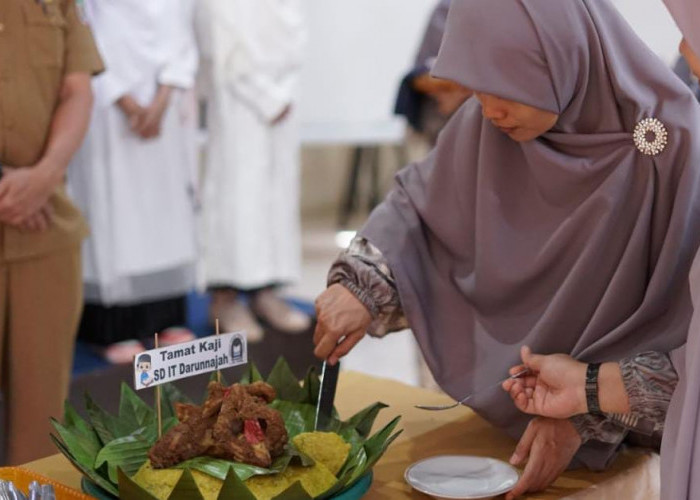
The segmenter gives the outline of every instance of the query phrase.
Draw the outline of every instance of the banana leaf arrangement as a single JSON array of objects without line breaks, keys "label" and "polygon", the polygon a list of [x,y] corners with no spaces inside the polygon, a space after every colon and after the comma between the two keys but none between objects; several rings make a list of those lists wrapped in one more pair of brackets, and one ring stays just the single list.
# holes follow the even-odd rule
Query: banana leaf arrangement
[{"label": "banana leaf arrangement", "polygon": [[[122,383],[118,416],[111,415],[94,402],[89,395],[84,395],[88,419],[83,419],[71,405],[67,402],[62,423],[56,420],[52,421],[56,434],[51,436],[57,447],[87,479],[111,495],[132,500],[154,500],[154,496],[130,479],[148,459],[147,454],[158,438],[156,411],[143,401],[127,384]],[[349,456],[337,477],[337,483],[330,489],[316,498],[320,500],[329,499],[354,485],[368,473],[401,431],[394,432],[400,417],[396,418],[374,434],[369,435],[377,414],[387,405],[375,403],[342,422],[335,411],[331,429],[352,445]],[[234,498],[245,500],[256,500],[243,481],[253,476],[275,474],[283,471],[292,462],[306,465],[313,463],[290,445],[284,455],[277,457],[269,469],[206,457],[198,457],[177,466],[185,470],[170,497],[174,500],[204,500],[189,470],[198,470],[224,481],[218,500]],[[270,404],[282,413],[290,440],[296,435],[313,430],[316,405],[320,384],[315,368],[310,368],[303,380],[298,380],[284,359],[280,359],[265,380],[253,363],[249,364],[247,372],[239,382],[243,384],[264,380],[277,390],[277,399]],[[190,403],[189,399],[173,385],[163,385],[162,400],[163,433],[178,423],[175,414],[175,402]],[[296,482],[273,500],[312,500],[311,496]]]}]

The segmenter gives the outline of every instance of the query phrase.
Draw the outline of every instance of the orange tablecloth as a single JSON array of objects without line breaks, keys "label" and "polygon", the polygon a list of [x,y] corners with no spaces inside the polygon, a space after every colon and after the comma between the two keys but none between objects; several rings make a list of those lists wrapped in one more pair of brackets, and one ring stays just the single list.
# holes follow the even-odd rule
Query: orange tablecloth
[{"label": "orange tablecloth", "polygon": [[[412,490],[403,480],[404,471],[413,462],[438,454],[469,454],[493,457],[506,460],[512,453],[516,443],[465,407],[443,412],[426,412],[413,408],[413,404],[443,404],[451,401],[448,397],[423,389],[412,387],[401,383],[352,372],[343,372],[340,377],[336,404],[342,417],[346,417],[376,401],[381,401],[391,406],[380,413],[375,426],[382,426],[397,415],[403,415],[399,426],[405,430],[374,469],[374,483],[366,498],[370,500],[423,499],[429,498]],[[622,455],[608,472],[598,473],[580,470],[566,473],[545,493],[523,497],[531,500],[549,500],[566,498],[573,500],[655,500],[659,498],[658,455],[639,451],[631,451]],[[61,456],[57,455],[25,465],[30,469],[78,489],[81,475]]]}]

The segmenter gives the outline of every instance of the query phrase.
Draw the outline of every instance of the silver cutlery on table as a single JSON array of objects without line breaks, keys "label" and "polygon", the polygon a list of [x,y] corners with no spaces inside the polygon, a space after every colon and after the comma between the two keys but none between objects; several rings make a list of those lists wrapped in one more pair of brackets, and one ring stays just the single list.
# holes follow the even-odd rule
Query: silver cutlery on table
[{"label": "silver cutlery on table", "polygon": [[55,500],[55,494],[53,486],[49,485],[40,485],[36,480],[29,484],[29,498],[12,483],[13,482],[0,480],[0,500]]},{"label": "silver cutlery on table", "polygon": [[45,484],[41,486],[41,491],[40,495],[37,500],[56,500],[55,493],[54,489],[52,485]]},{"label": "silver cutlery on table", "polygon": [[435,406],[425,405],[415,405],[415,408],[430,411],[439,411],[452,409],[458,407],[477,394],[484,391],[492,389],[499,386],[503,383],[508,380],[520,378],[531,372],[529,369],[524,369],[513,375],[507,377],[492,385],[485,387],[473,392],[462,399],[452,404]]},{"label": "silver cutlery on table", "polygon": [[52,485],[42,485],[37,481],[32,481],[29,486],[29,496],[28,500],[55,500],[55,493]]},{"label": "silver cutlery on table", "polygon": [[0,481],[0,500],[27,500],[26,496],[22,492],[18,490],[12,482],[6,481]]}]

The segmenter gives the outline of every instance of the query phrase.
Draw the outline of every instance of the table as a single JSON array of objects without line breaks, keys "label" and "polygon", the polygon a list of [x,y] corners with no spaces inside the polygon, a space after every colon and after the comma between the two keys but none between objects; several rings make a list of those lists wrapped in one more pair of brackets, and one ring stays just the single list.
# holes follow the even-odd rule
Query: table
[{"label": "table", "polygon": [[[387,500],[404,499],[427,500],[426,496],[412,490],[403,480],[404,470],[413,462],[438,454],[469,454],[494,457],[507,461],[516,443],[465,407],[443,412],[426,412],[413,408],[413,404],[444,404],[451,401],[447,396],[397,382],[344,371],[340,376],[337,394],[337,406],[341,416],[346,417],[376,401],[381,401],[391,406],[381,412],[376,423],[376,428],[384,425],[398,414],[403,415],[399,426],[403,431],[374,469],[374,482],[366,500]],[[547,492],[523,497],[528,500],[552,500],[556,499],[583,500],[659,500],[659,457],[655,454],[639,450],[632,450],[622,454],[609,471],[598,473],[581,470],[566,472]],[[79,489],[80,475],[60,454],[25,465],[29,469]]]}]

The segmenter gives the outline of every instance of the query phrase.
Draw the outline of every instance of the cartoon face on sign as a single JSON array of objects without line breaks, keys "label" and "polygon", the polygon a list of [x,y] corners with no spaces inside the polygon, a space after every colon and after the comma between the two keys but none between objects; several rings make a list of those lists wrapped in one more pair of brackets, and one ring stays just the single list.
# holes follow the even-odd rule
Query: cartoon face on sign
[{"label": "cartoon face on sign", "polygon": [[231,348],[231,357],[234,362],[243,362],[244,352],[243,342],[240,336],[236,336],[232,341]]},{"label": "cartoon face on sign", "polygon": [[147,387],[153,383],[153,379],[150,374],[152,363],[150,355],[147,354],[143,354],[138,357],[137,362],[137,370],[140,374],[139,376],[140,382],[143,386]]}]

